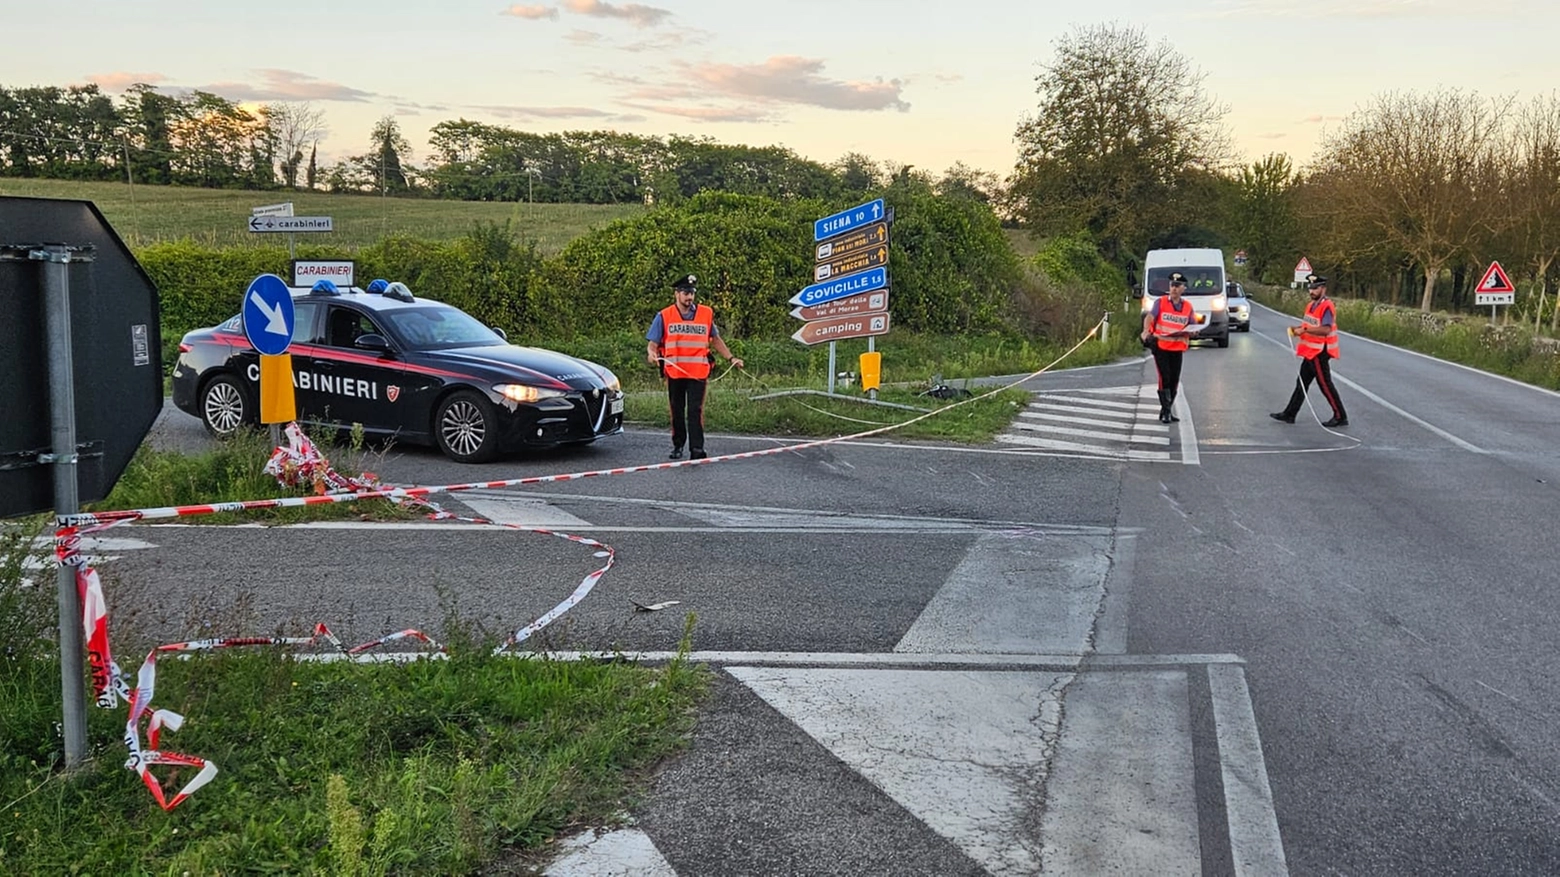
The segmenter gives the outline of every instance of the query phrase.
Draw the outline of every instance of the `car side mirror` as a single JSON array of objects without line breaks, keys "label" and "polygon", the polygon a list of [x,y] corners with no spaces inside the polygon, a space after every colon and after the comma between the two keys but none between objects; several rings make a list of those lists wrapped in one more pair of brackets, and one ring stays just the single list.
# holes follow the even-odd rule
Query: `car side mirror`
[{"label": "car side mirror", "polygon": [[507,334],[504,329],[497,326],[490,326],[490,329],[502,339],[507,342]]},{"label": "car side mirror", "polygon": [[352,344],[355,348],[383,353],[391,353],[393,349],[389,341],[385,336],[375,333],[366,333],[356,338]]},{"label": "car side mirror", "polygon": [[1140,299],[1143,297],[1144,293],[1142,289],[1137,287],[1134,287],[1131,292],[1131,297],[1134,299]]}]

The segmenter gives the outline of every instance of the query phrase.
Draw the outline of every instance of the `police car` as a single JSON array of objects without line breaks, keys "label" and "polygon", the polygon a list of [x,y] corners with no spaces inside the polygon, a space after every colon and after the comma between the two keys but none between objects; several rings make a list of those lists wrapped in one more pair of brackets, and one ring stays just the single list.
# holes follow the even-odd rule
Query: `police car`
[{"label": "police car", "polygon": [[[338,288],[324,280],[311,289],[292,289],[295,320],[290,349],[299,422],[338,429],[360,424],[366,435],[432,445],[457,462],[484,462],[508,451],[586,443],[622,432],[624,398],[618,378],[602,365],[548,350],[509,344],[500,330],[489,328],[456,307],[414,296],[404,284],[375,280],[366,290]],[[219,325],[185,334],[179,346],[180,355],[173,373],[173,401],[178,408],[202,419],[209,433],[221,437],[258,422],[259,355],[246,339],[239,315]]]}]

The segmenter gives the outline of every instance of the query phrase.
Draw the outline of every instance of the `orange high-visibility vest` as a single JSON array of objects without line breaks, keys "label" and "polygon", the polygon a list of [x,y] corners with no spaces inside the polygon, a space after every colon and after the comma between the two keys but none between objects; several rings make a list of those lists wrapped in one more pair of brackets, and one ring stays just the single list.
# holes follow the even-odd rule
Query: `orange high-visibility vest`
[{"label": "orange high-visibility vest", "polygon": [[[1159,300],[1159,313],[1152,327],[1152,332],[1156,336],[1173,332],[1184,331],[1191,325],[1194,319],[1194,310],[1191,303],[1183,297],[1180,304],[1184,311],[1175,307],[1168,296]],[[1187,338],[1159,338],[1158,343],[1159,349],[1167,351],[1186,351],[1190,345]]]},{"label": "orange high-visibility vest", "polygon": [[1297,336],[1296,347],[1296,354],[1305,359],[1313,359],[1325,349],[1331,358],[1335,359],[1339,357],[1339,342],[1336,324],[1336,313],[1332,301],[1325,297],[1315,302],[1308,304],[1303,319],[1304,324],[1312,329],[1322,327],[1322,315],[1332,313],[1334,323],[1328,334],[1320,336],[1308,333]]},{"label": "orange high-visibility vest", "polygon": [[709,357],[710,344],[714,333],[713,310],[705,305],[697,305],[692,319],[685,318],[675,304],[661,311],[663,328],[662,353],[667,376],[671,378],[707,379],[711,369]]}]

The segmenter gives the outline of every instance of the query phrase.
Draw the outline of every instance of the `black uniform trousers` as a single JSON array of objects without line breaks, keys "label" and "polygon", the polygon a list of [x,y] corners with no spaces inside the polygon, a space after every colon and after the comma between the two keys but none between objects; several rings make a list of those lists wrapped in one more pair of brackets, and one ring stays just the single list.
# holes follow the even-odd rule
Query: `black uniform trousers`
[{"label": "black uniform trousers", "polygon": [[1167,416],[1176,399],[1181,372],[1184,350],[1164,350],[1156,344],[1152,351],[1159,377],[1158,392],[1162,416]]},{"label": "black uniform trousers", "polygon": [[707,386],[707,379],[679,378],[668,378],[667,383],[671,415],[672,443],[675,450],[681,450],[686,444],[692,454],[704,451],[704,418],[703,411]]},{"label": "black uniform trousers", "polygon": [[1330,361],[1332,357],[1324,351],[1313,358],[1302,360],[1297,383],[1288,404],[1282,413],[1291,419],[1297,415],[1305,400],[1306,393],[1314,380],[1331,408],[1335,418],[1340,421],[1346,421],[1347,417],[1330,371]]}]

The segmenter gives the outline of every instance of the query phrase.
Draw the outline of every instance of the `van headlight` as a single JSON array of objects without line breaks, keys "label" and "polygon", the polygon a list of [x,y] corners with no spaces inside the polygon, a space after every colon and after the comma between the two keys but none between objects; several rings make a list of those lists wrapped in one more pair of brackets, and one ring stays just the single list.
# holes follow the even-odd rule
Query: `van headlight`
[{"label": "van headlight", "polygon": [[1227,299],[1225,294],[1219,293],[1212,297],[1211,306],[1212,310],[1217,311],[1222,311],[1226,309],[1227,305]]},{"label": "van headlight", "polygon": [[518,403],[533,403],[541,400],[566,396],[566,391],[548,388],[541,388],[523,384],[497,384],[492,388],[507,400]]}]

